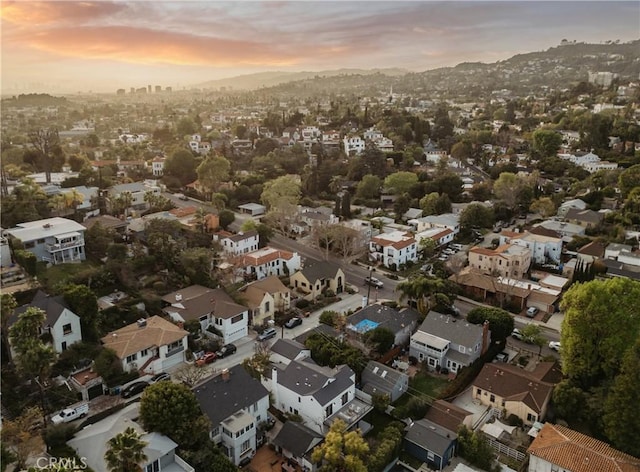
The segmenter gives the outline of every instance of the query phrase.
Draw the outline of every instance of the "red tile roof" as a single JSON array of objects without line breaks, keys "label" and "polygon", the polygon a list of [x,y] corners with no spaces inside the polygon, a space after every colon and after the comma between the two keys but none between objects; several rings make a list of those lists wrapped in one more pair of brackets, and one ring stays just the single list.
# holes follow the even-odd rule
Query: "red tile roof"
[{"label": "red tile roof", "polygon": [[527,452],[532,455],[572,472],[640,472],[640,460],[615,449],[606,443],[563,426],[545,423]]}]

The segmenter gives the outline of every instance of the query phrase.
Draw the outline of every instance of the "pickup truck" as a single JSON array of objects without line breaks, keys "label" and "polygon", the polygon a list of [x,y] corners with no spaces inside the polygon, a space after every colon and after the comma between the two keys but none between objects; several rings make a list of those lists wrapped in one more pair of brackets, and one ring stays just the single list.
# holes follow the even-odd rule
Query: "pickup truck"
[{"label": "pickup truck", "polygon": [[83,403],[73,407],[65,409],[61,411],[56,415],[51,418],[52,424],[58,424],[70,422],[76,419],[86,416],[89,410],[89,403]]}]

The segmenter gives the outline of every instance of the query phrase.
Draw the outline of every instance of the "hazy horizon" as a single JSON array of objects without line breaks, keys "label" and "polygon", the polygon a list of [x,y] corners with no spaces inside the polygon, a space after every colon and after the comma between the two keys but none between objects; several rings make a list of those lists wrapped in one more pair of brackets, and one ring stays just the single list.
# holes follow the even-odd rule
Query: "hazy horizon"
[{"label": "hazy horizon", "polygon": [[421,71],[468,62],[497,62],[517,54],[544,50],[557,45],[564,39],[595,43],[611,40],[629,41],[640,38],[640,2],[486,2],[482,1],[452,2],[411,1],[407,2],[306,1],[284,2],[132,2],[2,1],[0,13],[2,32],[2,94],[36,92],[63,93],[88,92],[114,92],[119,88],[155,86],[181,88],[212,80],[269,71],[316,71],[348,68],[371,69],[398,68]]}]

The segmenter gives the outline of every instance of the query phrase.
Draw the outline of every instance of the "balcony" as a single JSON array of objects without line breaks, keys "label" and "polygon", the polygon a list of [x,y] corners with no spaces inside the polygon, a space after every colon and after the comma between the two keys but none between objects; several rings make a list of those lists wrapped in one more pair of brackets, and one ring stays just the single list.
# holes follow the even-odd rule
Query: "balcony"
[{"label": "balcony", "polygon": [[181,343],[181,345],[177,347],[167,351],[165,358],[167,358],[184,351],[184,347]]},{"label": "balcony", "polygon": [[80,247],[85,245],[84,239],[80,239],[76,240],[62,243],[58,243],[52,244],[48,243],[45,245],[49,253],[51,253],[59,251],[70,248]]}]

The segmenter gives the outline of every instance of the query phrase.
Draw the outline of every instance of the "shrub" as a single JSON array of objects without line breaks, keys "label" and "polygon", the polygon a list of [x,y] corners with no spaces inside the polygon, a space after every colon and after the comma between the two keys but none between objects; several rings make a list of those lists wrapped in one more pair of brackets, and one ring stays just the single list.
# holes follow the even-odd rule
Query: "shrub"
[{"label": "shrub", "polygon": [[319,318],[319,322],[323,324],[325,324],[332,327],[335,327],[335,322],[337,318],[340,315],[335,311],[330,310],[326,310],[321,313],[321,314]]},{"label": "shrub", "polygon": [[302,298],[296,302],[296,306],[301,309],[307,308],[310,304],[309,300]]},{"label": "shrub", "polygon": [[520,428],[523,424],[523,420],[514,414],[510,414],[507,418],[507,423],[511,426],[520,426]]}]

